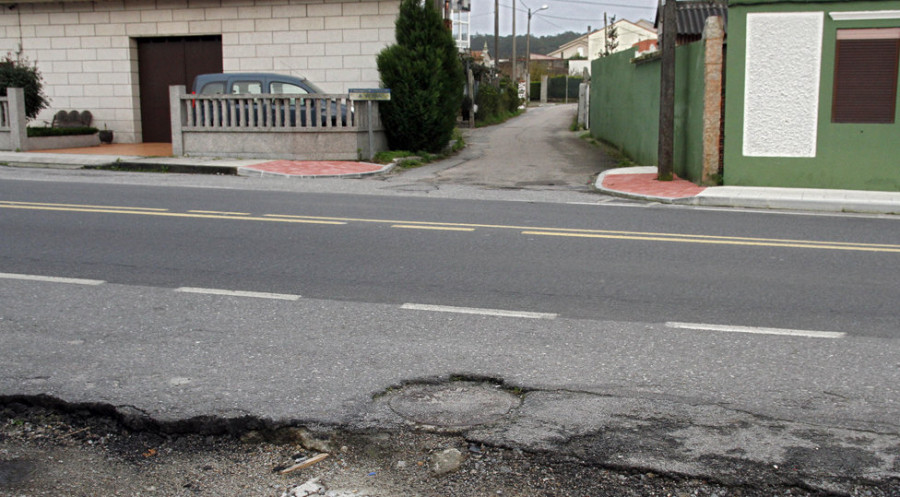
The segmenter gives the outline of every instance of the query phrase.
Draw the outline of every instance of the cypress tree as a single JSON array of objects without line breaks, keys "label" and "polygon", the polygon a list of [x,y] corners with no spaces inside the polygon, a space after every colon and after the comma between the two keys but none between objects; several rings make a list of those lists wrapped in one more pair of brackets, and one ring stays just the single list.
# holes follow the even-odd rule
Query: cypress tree
[{"label": "cypress tree", "polygon": [[377,57],[377,64],[383,85],[391,90],[391,101],[380,104],[382,120],[385,126],[389,145],[394,150],[440,152],[450,140],[462,102],[464,77],[455,42],[432,2],[426,0],[422,6],[417,0],[402,0],[396,24],[395,36],[397,43],[382,50]]}]

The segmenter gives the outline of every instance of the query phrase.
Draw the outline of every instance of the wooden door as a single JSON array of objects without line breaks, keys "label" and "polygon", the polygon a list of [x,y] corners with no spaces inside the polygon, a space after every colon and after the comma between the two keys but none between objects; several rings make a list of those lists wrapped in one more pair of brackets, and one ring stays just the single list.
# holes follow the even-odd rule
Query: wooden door
[{"label": "wooden door", "polygon": [[222,72],[222,49],[221,36],[188,37],[137,38],[138,54],[141,117],[143,142],[171,142],[171,127],[169,107],[169,85],[185,85],[189,92],[194,78],[198,74]]}]

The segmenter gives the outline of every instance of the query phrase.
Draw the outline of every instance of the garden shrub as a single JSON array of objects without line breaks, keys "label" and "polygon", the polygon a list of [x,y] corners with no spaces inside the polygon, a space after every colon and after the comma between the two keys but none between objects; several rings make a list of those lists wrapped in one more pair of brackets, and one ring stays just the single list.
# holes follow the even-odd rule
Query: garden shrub
[{"label": "garden shrub", "polygon": [[68,127],[64,128],[56,127],[29,127],[26,129],[28,137],[64,136],[77,135],[90,135],[98,132],[98,129],[94,127]]},{"label": "garden shrub", "polygon": [[476,116],[476,120],[480,121],[484,121],[497,115],[500,108],[500,96],[498,90],[493,85],[487,84],[481,84],[476,99],[477,109]]},{"label": "garden shrub", "polygon": [[7,96],[7,88],[23,88],[24,94],[26,115],[27,119],[33,119],[45,108],[49,105],[49,101],[43,90],[43,79],[36,65],[29,62],[27,58],[17,54],[15,58],[10,53],[0,61],[0,96]]},{"label": "garden shrub", "polygon": [[395,30],[397,43],[382,50],[377,57],[377,66],[384,86],[391,89],[391,101],[381,103],[380,108],[390,148],[396,150],[424,150],[430,152],[440,152],[450,140],[461,106],[463,95],[464,76],[455,41],[431,1],[421,4],[416,0],[402,0]]}]

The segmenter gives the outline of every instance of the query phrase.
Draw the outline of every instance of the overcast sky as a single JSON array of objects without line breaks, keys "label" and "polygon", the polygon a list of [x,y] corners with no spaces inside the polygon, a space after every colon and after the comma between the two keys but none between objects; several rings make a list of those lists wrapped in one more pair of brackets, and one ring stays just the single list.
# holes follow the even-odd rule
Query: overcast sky
[{"label": "overcast sky", "polygon": [[[550,8],[532,15],[531,32],[534,36],[550,35],[568,31],[587,32],[589,26],[593,29],[603,28],[604,11],[610,16],[614,15],[619,19],[634,21],[645,19],[653,21],[656,13],[657,0],[618,0],[606,1],[584,0],[515,0],[517,14],[516,21],[516,34],[525,35],[527,28],[527,14],[529,6],[534,11],[547,4]],[[494,34],[494,12],[495,0],[471,0],[471,34]],[[512,8],[513,0],[499,0],[500,7],[499,26],[500,36],[512,34]]]}]

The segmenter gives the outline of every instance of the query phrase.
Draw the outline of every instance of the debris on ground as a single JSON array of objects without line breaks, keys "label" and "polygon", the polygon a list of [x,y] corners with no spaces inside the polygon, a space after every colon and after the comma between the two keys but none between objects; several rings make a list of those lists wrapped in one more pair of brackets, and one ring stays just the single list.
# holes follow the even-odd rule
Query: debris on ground
[{"label": "debris on ground", "polygon": [[[279,443],[222,436],[180,435],[130,431],[114,420],[81,412],[60,412],[19,405],[0,405],[0,497],[79,495],[102,497],[227,495],[270,497],[468,497],[475,496],[532,497],[581,496],[604,497],[637,497],[688,496],[692,497],[825,496],[807,488],[782,484],[753,488],[635,470],[593,467],[573,458],[472,444],[459,435],[410,431],[353,433],[335,432],[327,437],[333,452],[313,465],[283,474],[268,469],[290,461],[283,469],[320,454],[293,437],[282,438]],[[896,488],[861,484],[850,495],[874,497],[897,497]]]}]

